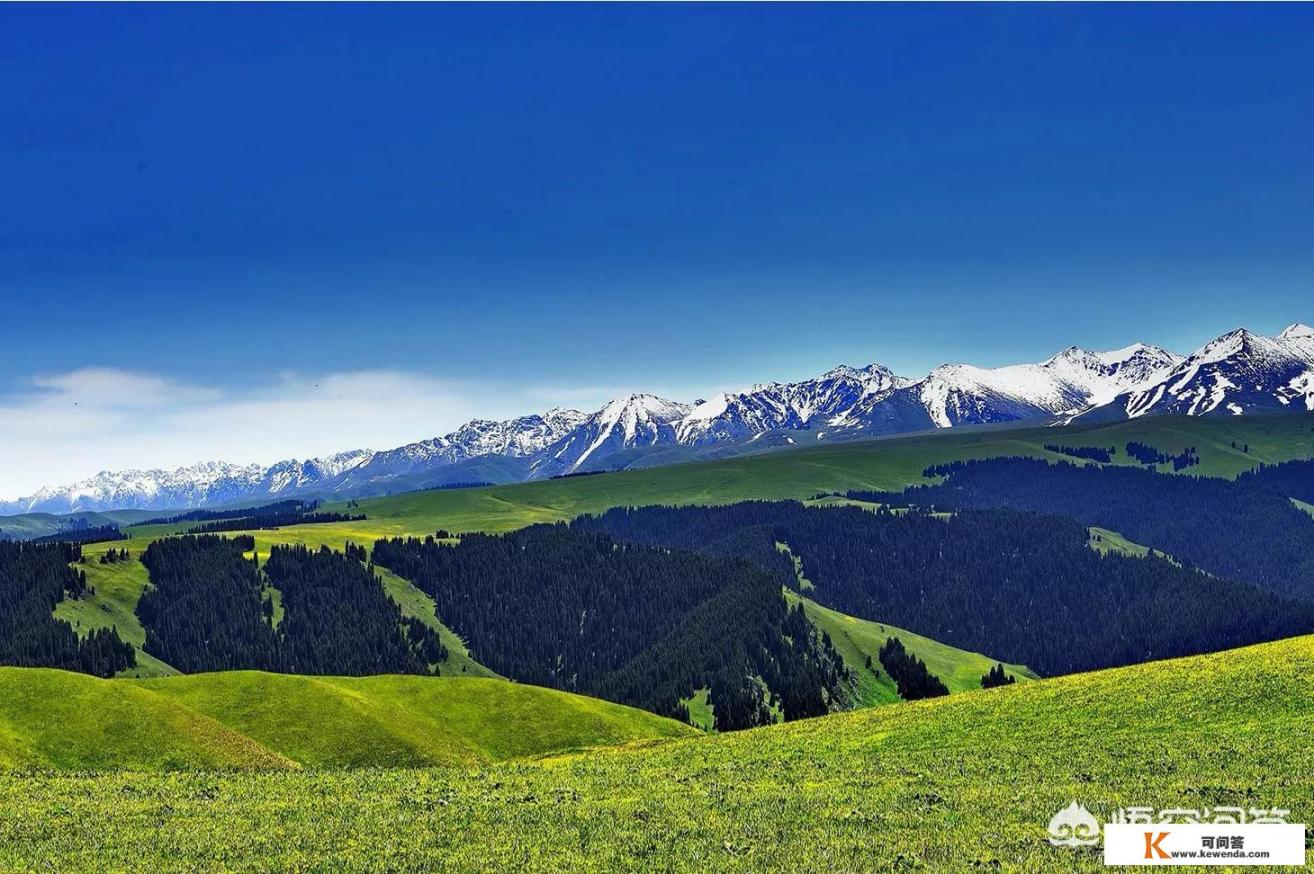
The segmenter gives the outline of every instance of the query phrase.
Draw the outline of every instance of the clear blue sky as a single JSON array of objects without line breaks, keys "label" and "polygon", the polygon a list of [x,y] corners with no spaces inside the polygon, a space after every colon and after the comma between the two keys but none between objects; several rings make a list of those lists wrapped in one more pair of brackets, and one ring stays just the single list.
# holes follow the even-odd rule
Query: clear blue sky
[{"label": "clear blue sky", "polygon": [[912,376],[946,360],[996,364],[1043,358],[1070,342],[1100,349],[1142,339],[1184,350],[1239,323],[1267,332],[1314,316],[1314,7],[1306,6],[1057,6],[434,6],[0,6],[0,395],[34,374],[97,367],[143,371],[219,387],[278,373],[400,369],[455,380],[673,386],[805,376],[839,362],[883,361]]}]

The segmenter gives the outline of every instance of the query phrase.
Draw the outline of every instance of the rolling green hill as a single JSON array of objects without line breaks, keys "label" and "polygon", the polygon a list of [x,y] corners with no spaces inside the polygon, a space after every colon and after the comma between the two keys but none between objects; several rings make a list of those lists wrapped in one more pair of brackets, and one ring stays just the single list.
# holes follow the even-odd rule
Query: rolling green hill
[{"label": "rolling green hill", "polygon": [[107,680],[53,669],[0,667],[0,766],[7,768],[46,768],[66,770],[205,768],[288,768],[295,764],[246,736],[194,710],[125,681]]},{"label": "rolling green hill", "polygon": [[0,668],[0,767],[11,769],[112,770],[275,768],[412,767],[426,765],[466,765],[694,733],[694,729],[645,712],[581,696],[491,679],[390,676],[347,678],[282,675],[245,671],[137,680],[103,680],[71,672],[31,668]]},{"label": "rolling green hill", "polygon": [[1314,749],[1306,741],[1314,720],[1314,636],[1216,654],[1026,683],[735,733],[476,768],[234,773],[0,776],[0,868],[184,870],[209,867],[219,858],[230,868],[525,870],[763,870],[1104,871],[1098,850],[1052,847],[1046,840],[1049,817],[1076,799],[1105,821],[1121,805],[1287,807],[1291,821],[1309,822],[1314,794]]}]

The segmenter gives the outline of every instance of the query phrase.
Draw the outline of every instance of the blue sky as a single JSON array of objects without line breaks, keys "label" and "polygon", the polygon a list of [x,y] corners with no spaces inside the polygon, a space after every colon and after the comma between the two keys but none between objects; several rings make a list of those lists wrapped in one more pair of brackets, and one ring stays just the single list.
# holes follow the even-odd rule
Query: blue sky
[{"label": "blue sky", "polygon": [[[51,454],[47,438],[24,450],[22,467],[0,468],[0,496],[40,479],[122,464],[177,463],[222,451],[236,461],[430,437],[476,412],[496,417],[554,403],[588,405],[622,389],[654,389],[684,397],[754,381],[807,376],[838,363],[880,361],[913,376],[947,360],[996,365],[1043,358],[1069,343],[1104,349],[1143,339],[1185,351],[1237,324],[1268,332],[1314,317],[1314,65],[1314,10],[1307,6],[1058,6],[343,6],[0,6],[0,407],[12,414],[81,398],[77,412],[0,436],[0,449],[61,429],[80,449]],[[167,411],[245,398],[273,417],[297,388],[359,383],[365,373],[408,395],[415,410],[395,416],[340,400],[362,426],[335,426],[331,408],[313,435],[293,423],[267,426],[277,434],[216,442],[192,431],[140,434],[123,423],[150,417],[134,407],[110,423],[82,411],[142,391]],[[121,450],[97,432],[128,427]]]}]

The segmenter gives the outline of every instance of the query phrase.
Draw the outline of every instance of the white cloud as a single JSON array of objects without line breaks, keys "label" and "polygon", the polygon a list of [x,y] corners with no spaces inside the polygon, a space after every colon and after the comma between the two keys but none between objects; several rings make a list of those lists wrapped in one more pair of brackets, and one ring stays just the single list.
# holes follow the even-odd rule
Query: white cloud
[{"label": "white cloud", "polygon": [[[450,432],[472,418],[506,418],[557,405],[597,410],[608,398],[631,391],[624,387],[508,386],[449,381],[407,371],[383,370],[312,374],[286,371],[260,384],[224,388],[180,381],[156,374],[105,368],[90,368],[33,377],[18,391],[0,398],[0,501],[28,495],[43,487],[69,484],[103,471],[133,468],[173,468],[207,460],[267,464],[287,458],[304,458],[359,448],[385,449]],[[671,393],[671,398],[692,399],[696,394]]]}]

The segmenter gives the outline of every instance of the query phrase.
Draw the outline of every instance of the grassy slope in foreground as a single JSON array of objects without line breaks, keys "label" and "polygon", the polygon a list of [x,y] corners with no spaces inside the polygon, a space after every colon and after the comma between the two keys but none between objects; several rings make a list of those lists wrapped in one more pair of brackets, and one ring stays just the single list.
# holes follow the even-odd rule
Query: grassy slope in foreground
[{"label": "grassy slope in foreground", "polygon": [[[879,661],[879,650],[889,637],[898,637],[910,652],[925,662],[930,672],[940,678],[953,693],[980,689],[980,680],[998,661],[981,654],[962,650],[897,627],[853,617],[819,605],[790,591],[785,592],[789,604],[802,603],[806,614],[813,623],[828,634],[837,650],[857,679],[857,707],[891,703],[900,700],[894,683]],[[1023,665],[1005,664],[1005,668],[1022,683],[1036,678],[1035,673]],[[879,673],[878,677],[865,667],[868,655]]]},{"label": "grassy slope in foreground", "polygon": [[350,678],[281,675],[244,671],[136,680],[102,680],[84,675],[48,669],[0,668],[0,767],[71,770],[210,768],[375,767],[470,764],[692,733],[696,730],[636,709],[558,691],[488,679],[393,676]]},{"label": "grassy slope in foreground", "polygon": [[0,777],[0,867],[195,869],[221,859],[232,868],[515,870],[851,870],[1004,871],[1105,870],[1098,851],[1050,847],[1045,838],[1049,818],[1076,798],[1105,820],[1117,806],[1282,806],[1297,823],[1314,816],[1314,748],[1306,741],[1314,720],[1314,636],[1216,654],[1129,667],[838,715],[758,730],[474,770],[378,770],[291,774],[279,773]]},{"label": "grassy slope in foreground", "polygon": [[124,681],[106,680],[54,669],[0,667],[0,768],[111,769],[290,767],[294,764],[248,737],[200,713]]}]

